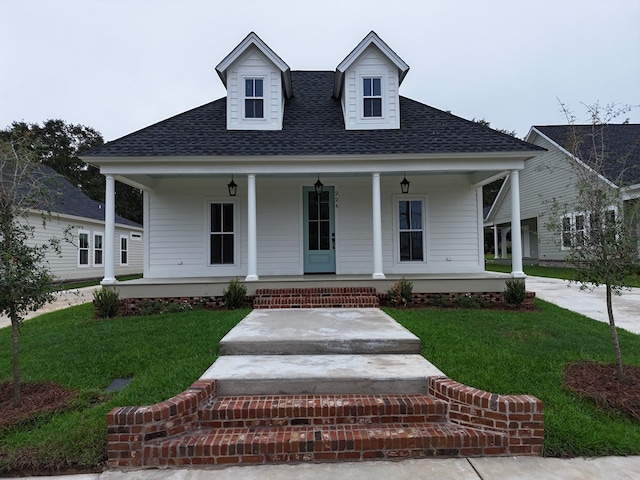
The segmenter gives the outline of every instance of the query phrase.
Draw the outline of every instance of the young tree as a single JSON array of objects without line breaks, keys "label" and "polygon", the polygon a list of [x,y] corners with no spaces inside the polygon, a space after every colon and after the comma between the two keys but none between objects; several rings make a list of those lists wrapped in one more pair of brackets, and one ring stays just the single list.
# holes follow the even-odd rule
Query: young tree
[{"label": "young tree", "polygon": [[[34,152],[11,142],[0,141],[0,313],[8,315],[11,321],[12,333],[13,384],[14,404],[19,406],[21,399],[19,357],[19,341],[20,325],[26,312],[36,310],[55,298],[49,289],[53,278],[43,259],[47,251],[58,247],[57,243],[53,240],[45,244],[38,245],[33,243],[33,227],[27,222],[27,214],[32,210],[45,210],[49,199],[49,191],[46,187],[47,179]],[[46,215],[41,220],[46,222]]]},{"label": "young tree", "polygon": [[[558,233],[568,251],[567,261],[576,266],[576,278],[582,290],[604,285],[606,294],[606,304],[618,376],[621,381],[624,377],[623,360],[617,333],[611,296],[621,294],[629,277],[635,273],[638,261],[638,238],[636,230],[638,219],[638,207],[623,200],[621,190],[625,182],[625,172],[630,166],[626,164],[626,155],[615,158],[610,155],[607,132],[612,119],[628,111],[629,107],[618,108],[614,104],[603,107],[597,104],[586,106],[591,122],[587,125],[576,125],[575,116],[562,104],[562,109],[567,117],[569,128],[568,149],[574,158],[569,160],[575,175],[576,199],[572,205],[559,205],[557,201],[553,201],[552,216],[546,227]],[[566,211],[576,212],[574,229],[568,229]],[[629,153],[638,145],[628,145]],[[612,172],[616,172],[616,178],[612,178]]]}]

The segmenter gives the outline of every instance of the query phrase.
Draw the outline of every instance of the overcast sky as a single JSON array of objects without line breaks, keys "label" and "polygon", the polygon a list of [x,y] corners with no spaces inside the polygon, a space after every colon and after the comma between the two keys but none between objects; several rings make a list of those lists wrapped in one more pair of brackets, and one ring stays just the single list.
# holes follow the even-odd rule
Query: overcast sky
[{"label": "overcast sky", "polygon": [[[254,31],[294,70],[333,70],[372,29],[411,67],[401,87],[400,94],[468,119],[487,118],[492,127],[513,130],[523,137],[533,124],[566,124],[557,99],[572,107],[580,121],[587,121],[583,103],[640,105],[640,0],[143,0],[0,0],[0,129],[17,120],[40,123],[53,117],[93,127],[109,141],[225,95],[225,89],[213,69],[250,31]],[[618,121],[629,117],[633,123],[640,123],[640,107]]]}]

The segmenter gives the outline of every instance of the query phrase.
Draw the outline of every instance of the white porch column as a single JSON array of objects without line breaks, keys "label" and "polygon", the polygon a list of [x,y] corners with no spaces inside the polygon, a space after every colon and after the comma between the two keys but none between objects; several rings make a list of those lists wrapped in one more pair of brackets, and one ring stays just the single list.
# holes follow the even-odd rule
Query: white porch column
[{"label": "white porch column", "polygon": [[493,229],[494,243],[494,259],[498,259],[499,258],[498,249],[498,227],[494,225],[492,228]]},{"label": "white porch column", "polygon": [[117,283],[115,276],[115,181],[113,175],[106,175],[105,208],[105,228],[104,251],[104,277],[100,284],[104,285],[112,285]]},{"label": "white porch column", "polygon": [[512,268],[512,275],[516,278],[521,278],[525,277],[522,265],[522,253],[521,230],[520,207],[519,178],[519,172],[516,170],[512,170],[509,175],[511,195],[511,208],[512,212],[511,225]]},{"label": "white porch column", "polygon": [[380,173],[372,173],[372,199],[373,221],[373,249],[374,271],[371,278],[378,279],[384,279],[382,253],[382,232],[381,209],[380,177]]},{"label": "white porch column", "polygon": [[511,229],[510,225],[509,227],[503,227],[501,230],[501,256],[500,258],[504,259],[508,259],[507,244],[507,236]]},{"label": "white porch column", "polygon": [[257,230],[256,197],[256,193],[255,174],[250,174],[246,177],[248,181],[247,204],[248,226],[247,230],[248,234],[247,273],[245,281],[255,281],[259,280],[257,272]]}]

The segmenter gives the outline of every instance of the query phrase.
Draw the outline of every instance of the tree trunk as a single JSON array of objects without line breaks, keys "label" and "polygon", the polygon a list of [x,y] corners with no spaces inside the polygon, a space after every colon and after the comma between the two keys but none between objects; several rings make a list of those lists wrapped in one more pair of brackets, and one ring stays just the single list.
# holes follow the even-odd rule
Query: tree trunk
[{"label": "tree trunk", "polygon": [[611,332],[616,363],[617,378],[621,381],[625,378],[621,351],[616,327],[613,313],[612,300],[612,292],[611,285],[607,283],[606,286],[606,298],[607,310],[610,327]]},{"label": "tree trunk", "polygon": [[10,317],[12,326],[12,346],[13,374],[13,400],[14,406],[19,406],[21,402],[21,387],[19,363],[19,318],[13,309],[11,309]]}]

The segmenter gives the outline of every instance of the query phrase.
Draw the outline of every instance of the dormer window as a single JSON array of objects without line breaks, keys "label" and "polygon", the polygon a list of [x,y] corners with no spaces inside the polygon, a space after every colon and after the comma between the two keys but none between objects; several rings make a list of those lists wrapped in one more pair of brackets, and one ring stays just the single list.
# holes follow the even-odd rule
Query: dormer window
[{"label": "dormer window", "polygon": [[245,118],[256,118],[260,119],[264,118],[264,97],[263,78],[245,78]]},{"label": "dormer window", "polygon": [[363,109],[364,117],[382,117],[382,97],[381,78],[375,77],[365,77],[363,80]]}]

